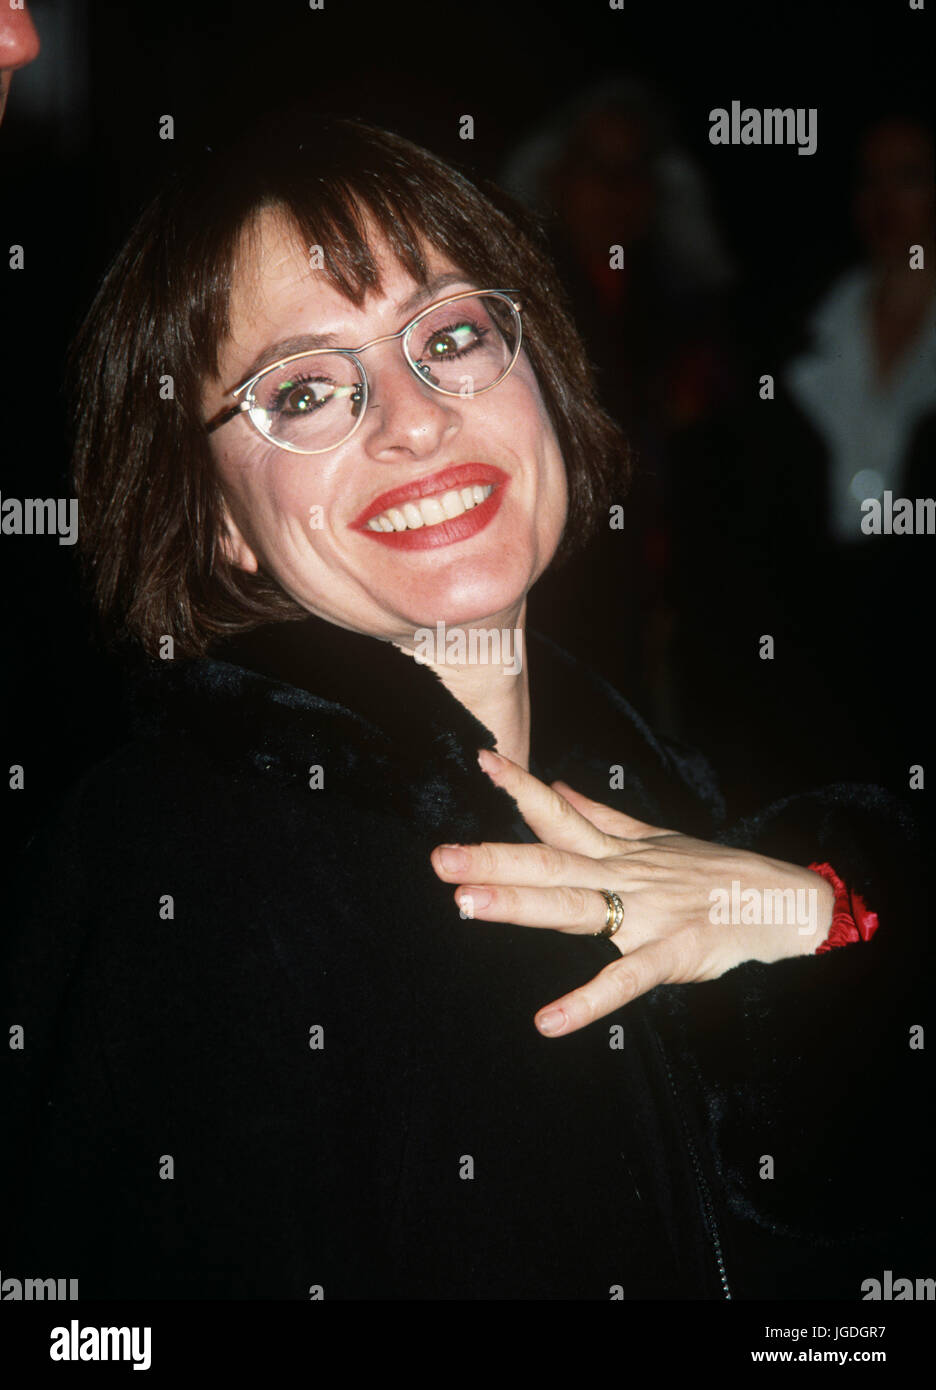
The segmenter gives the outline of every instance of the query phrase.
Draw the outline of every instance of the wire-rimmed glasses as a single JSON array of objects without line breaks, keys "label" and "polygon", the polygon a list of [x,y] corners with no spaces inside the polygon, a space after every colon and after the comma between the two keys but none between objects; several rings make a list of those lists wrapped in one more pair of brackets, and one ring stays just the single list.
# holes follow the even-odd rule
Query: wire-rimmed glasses
[{"label": "wire-rimmed glasses", "polygon": [[517,361],[522,341],[521,307],[515,290],[466,290],[446,297],[425,308],[395,333],[384,335],[355,348],[323,348],[292,355],[263,368],[230,393],[241,399],[206,423],[210,433],[244,412],[261,435],[282,449],[299,454],[322,454],[343,444],[358,429],[366,411],[369,393],[368,378],[359,354],[379,343],[399,339],[406,362],[421,382],[444,395],[470,398],[490,390],[502,382]]}]

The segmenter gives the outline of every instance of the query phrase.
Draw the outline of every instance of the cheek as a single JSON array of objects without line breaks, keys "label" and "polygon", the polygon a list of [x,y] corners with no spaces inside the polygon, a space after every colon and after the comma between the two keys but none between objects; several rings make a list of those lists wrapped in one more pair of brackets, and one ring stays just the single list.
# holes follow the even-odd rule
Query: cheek
[{"label": "cheek", "polygon": [[550,465],[543,483],[541,500],[538,509],[541,520],[539,528],[542,549],[554,552],[563,534],[568,514],[568,483],[564,465],[556,442],[550,456]]},{"label": "cheek", "polygon": [[550,512],[560,512],[564,522],[568,496],[567,476],[559,442],[540,390],[531,373],[527,394],[527,407],[531,429],[535,431],[537,442],[536,453],[539,465],[540,503],[546,503]]},{"label": "cheek", "polygon": [[239,453],[236,457],[219,455],[216,464],[222,492],[235,519],[246,537],[263,548],[264,541],[273,541],[285,533],[312,536],[324,534],[333,505],[334,481],[327,469],[317,468],[280,451],[272,457],[262,446],[256,450]]},{"label": "cheek", "polygon": [[530,364],[522,356],[515,369],[517,379],[513,399],[506,403],[513,441],[518,445],[522,439],[522,451],[536,467],[531,481],[534,495],[536,530],[545,538],[558,539],[566,519],[568,504],[568,488],[566,471],[559,444],[544,401]]},{"label": "cheek", "polygon": [[544,459],[541,471],[540,493],[538,511],[541,521],[539,529],[541,551],[551,558],[558,546],[565,528],[568,514],[569,491],[567,472],[558,441],[544,406],[543,411]]},{"label": "cheek", "polygon": [[511,375],[504,385],[503,412],[508,422],[508,428],[522,435],[526,450],[532,446],[537,457],[544,459],[559,454],[558,444],[546,405],[532,367],[525,355],[522,353]]}]

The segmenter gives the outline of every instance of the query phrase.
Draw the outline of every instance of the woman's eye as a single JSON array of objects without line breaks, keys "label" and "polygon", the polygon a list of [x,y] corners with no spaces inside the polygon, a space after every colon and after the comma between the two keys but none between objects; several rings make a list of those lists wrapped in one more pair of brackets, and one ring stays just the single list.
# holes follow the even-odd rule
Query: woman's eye
[{"label": "woman's eye", "polygon": [[271,407],[275,412],[293,415],[301,415],[320,409],[328,402],[335,390],[335,384],[326,378],[311,378],[299,381],[289,381],[281,383],[275,391]]},{"label": "woman's eye", "polygon": [[485,332],[470,321],[435,330],[428,339],[423,357],[432,360],[445,360],[459,356],[480,344]]}]

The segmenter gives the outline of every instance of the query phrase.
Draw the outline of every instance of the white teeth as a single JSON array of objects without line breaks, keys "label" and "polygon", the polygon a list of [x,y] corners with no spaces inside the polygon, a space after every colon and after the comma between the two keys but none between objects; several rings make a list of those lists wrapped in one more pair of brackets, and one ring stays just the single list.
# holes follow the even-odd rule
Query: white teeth
[{"label": "white teeth", "polygon": [[435,525],[449,519],[453,519],[483,502],[493,491],[493,485],[475,485],[459,490],[452,490],[438,496],[422,498],[417,502],[407,502],[398,508],[394,507],[368,521],[367,529],[378,532],[400,531]]}]

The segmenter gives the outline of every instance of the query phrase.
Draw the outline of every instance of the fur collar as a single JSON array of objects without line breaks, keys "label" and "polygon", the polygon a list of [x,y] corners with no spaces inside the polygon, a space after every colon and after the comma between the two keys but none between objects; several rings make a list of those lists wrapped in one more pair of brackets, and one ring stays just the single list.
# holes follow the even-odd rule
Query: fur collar
[{"label": "fur collar", "polygon": [[[210,658],[183,662],[150,661],[134,698],[137,731],[184,733],[220,756],[246,758],[256,767],[308,786],[308,767],[318,764],[353,797],[379,798],[389,810],[429,822],[433,829],[464,838],[489,813],[515,806],[477,767],[477,750],[495,745],[492,733],[452,696],[433,671],[386,642],[348,631],[312,615],[298,621],[264,626],[215,648]],[[659,824],[677,824],[695,834],[709,826],[717,792],[705,768],[659,742],[628,703],[605,683],[543,637],[529,633],[526,648],[531,683],[533,771],[546,781],[561,777],[581,791]],[[612,791],[612,767],[618,769],[616,795]]]}]

